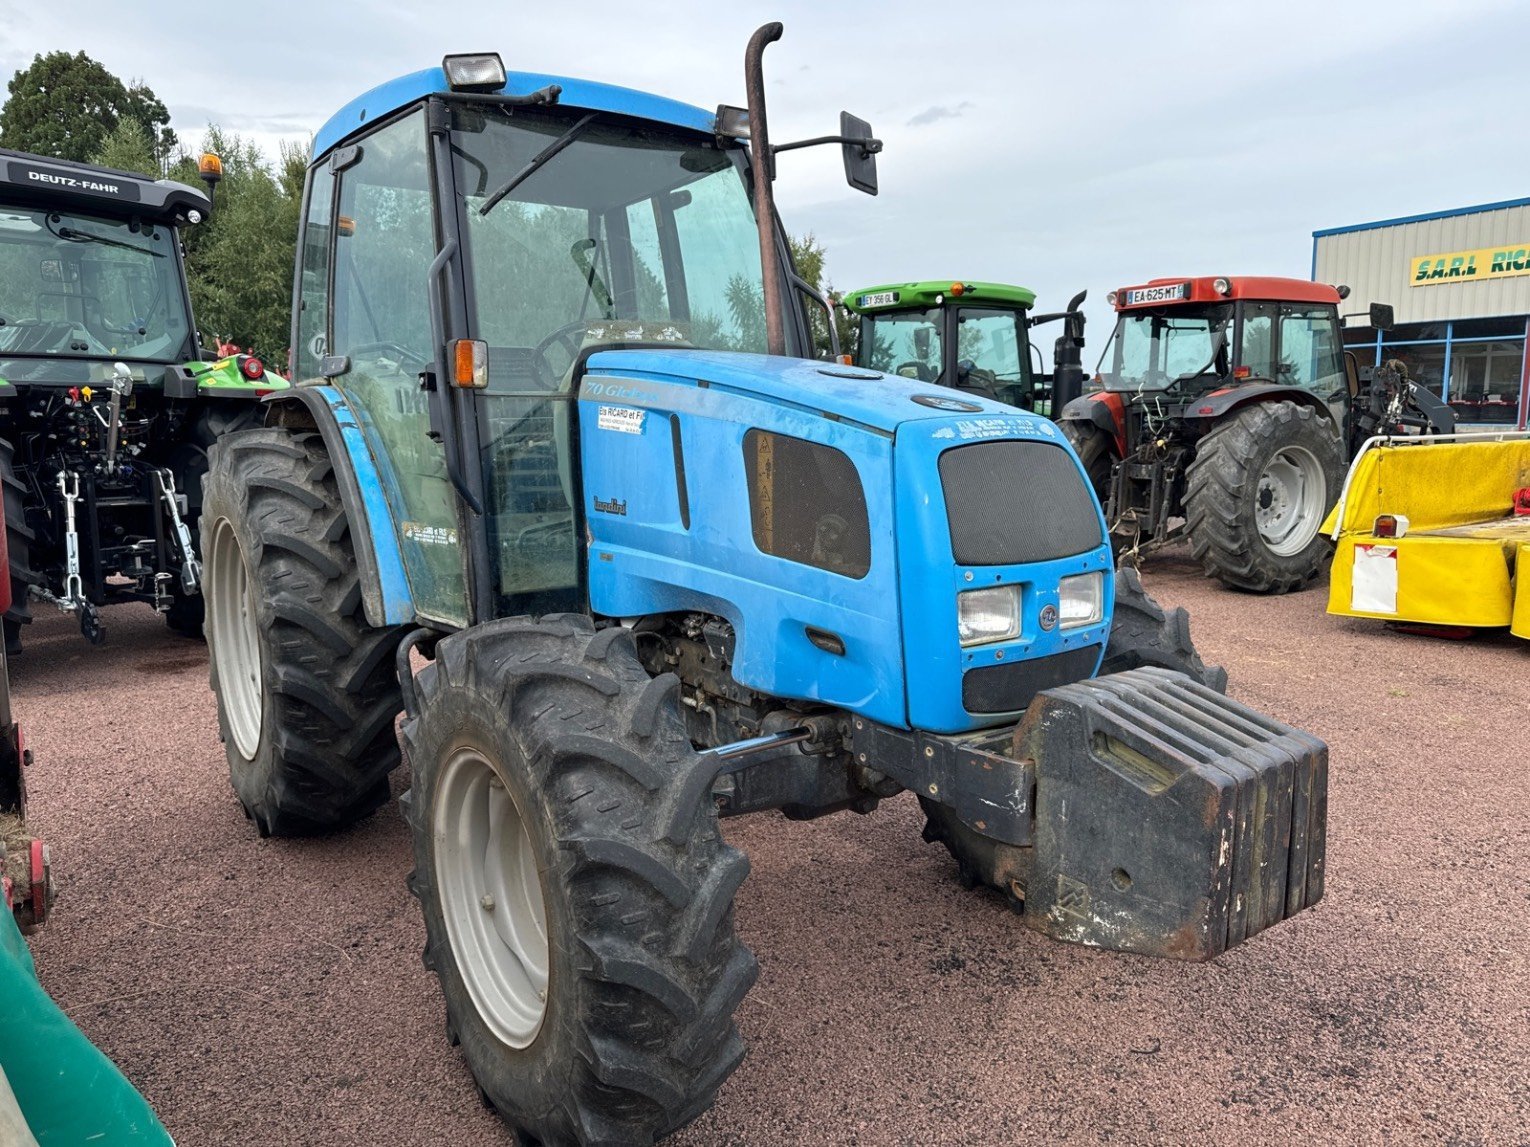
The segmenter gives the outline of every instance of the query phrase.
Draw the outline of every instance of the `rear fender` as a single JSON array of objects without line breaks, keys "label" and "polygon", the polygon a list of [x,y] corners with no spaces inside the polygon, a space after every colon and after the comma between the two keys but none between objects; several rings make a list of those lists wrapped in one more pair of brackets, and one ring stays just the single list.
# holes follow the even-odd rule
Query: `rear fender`
[{"label": "rear fender", "polygon": [[1192,423],[1202,422],[1209,424],[1236,410],[1255,402],[1291,401],[1312,408],[1332,423],[1334,415],[1332,410],[1319,396],[1301,388],[1260,381],[1251,382],[1220,388],[1187,405],[1184,415],[1186,421]]},{"label": "rear fender", "polygon": [[1090,422],[1112,437],[1119,457],[1125,457],[1127,453],[1127,442],[1125,408],[1122,396],[1118,393],[1107,391],[1100,391],[1069,401],[1058,417],[1058,422]]},{"label": "rear fender", "polygon": [[317,429],[335,468],[342,504],[351,528],[367,623],[374,628],[414,622],[416,613],[392,515],[383,491],[384,487],[359,424],[340,392],[329,386],[305,386],[276,391],[267,398],[267,425]]}]

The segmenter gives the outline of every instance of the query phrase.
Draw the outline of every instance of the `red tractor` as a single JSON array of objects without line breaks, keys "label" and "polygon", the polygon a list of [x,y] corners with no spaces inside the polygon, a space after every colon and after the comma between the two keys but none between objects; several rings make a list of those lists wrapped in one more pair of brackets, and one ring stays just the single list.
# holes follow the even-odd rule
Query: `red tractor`
[{"label": "red tractor", "polygon": [[[1065,405],[1058,418],[1089,472],[1120,550],[1139,552],[1185,536],[1205,571],[1231,588],[1263,593],[1290,592],[1313,580],[1326,560],[1329,545],[1318,529],[1336,499],[1349,456],[1370,433],[1453,430],[1449,408],[1390,363],[1364,379],[1354,357],[1343,350],[1339,308],[1348,288],[1270,276],[1154,279],[1107,296],[1119,316],[1089,391]],[[1392,326],[1392,307],[1372,303],[1369,324],[1384,331]]]}]

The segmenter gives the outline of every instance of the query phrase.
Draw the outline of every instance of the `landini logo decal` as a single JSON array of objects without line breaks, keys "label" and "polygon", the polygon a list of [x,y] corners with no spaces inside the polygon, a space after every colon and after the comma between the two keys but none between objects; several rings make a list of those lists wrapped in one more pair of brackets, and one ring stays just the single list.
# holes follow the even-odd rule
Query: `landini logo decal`
[{"label": "landini logo decal", "polygon": [[593,503],[595,511],[620,516],[627,516],[628,501],[614,498],[605,501],[596,496]]}]

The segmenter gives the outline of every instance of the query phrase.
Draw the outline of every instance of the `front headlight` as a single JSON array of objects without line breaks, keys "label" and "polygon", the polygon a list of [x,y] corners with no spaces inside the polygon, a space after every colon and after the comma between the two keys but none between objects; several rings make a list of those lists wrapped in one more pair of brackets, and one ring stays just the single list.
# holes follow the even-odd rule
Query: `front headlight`
[{"label": "front headlight", "polygon": [[985,644],[1019,637],[1020,630],[1020,587],[1014,585],[963,591],[958,594],[958,627],[961,646]]},{"label": "front headlight", "polygon": [[1100,571],[1062,578],[1059,583],[1059,606],[1060,628],[1065,630],[1094,624],[1103,619],[1104,593],[1104,576]]}]

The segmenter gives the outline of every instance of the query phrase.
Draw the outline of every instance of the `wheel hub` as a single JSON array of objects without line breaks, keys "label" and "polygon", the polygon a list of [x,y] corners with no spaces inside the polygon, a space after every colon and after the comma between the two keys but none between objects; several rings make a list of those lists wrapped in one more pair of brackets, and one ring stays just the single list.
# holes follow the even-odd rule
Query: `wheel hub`
[{"label": "wheel hub", "polygon": [[456,965],[481,1017],[496,1037],[513,1048],[525,1048],[535,1039],[545,1018],[550,956],[545,900],[529,827],[494,768],[476,749],[460,748],[447,759],[437,786],[432,819],[437,889]]},{"label": "wheel hub", "polygon": [[211,544],[207,551],[207,568],[204,584],[207,595],[207,631],[210,638],[224,712],[235,747],[245,760],[253,760],[258,750],[263,722],[263,682],[255,588],[231,522],[225,517],[214,525]]},{"label": "wheel hub", "polygon": [[1260,536],[1273,553],[1280,556],[1294,555],[1305,549],[1317,532],[1326,504],[1326,477],[1316,457],[1303,446],[1286,446],[1273,455],[1260,476],[1255,497],[1255,519]]}]

